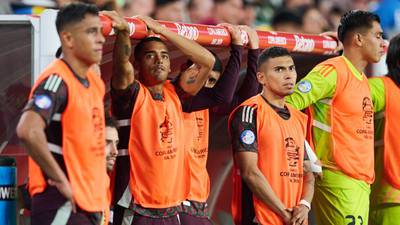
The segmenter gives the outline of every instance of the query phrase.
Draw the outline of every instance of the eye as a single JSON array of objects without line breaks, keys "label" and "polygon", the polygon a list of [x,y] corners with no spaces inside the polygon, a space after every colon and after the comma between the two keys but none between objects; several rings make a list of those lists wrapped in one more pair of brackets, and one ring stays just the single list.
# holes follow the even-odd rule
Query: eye
[{"label": "eye", "polygon": [[91,28],[86,31],[86,32],[90,34],[96,34],[97,33],[97,29],[95,28]]},{"label": "eye", "polygon": [[169,59],[169,55],[165,54],[163,54],[162,57],[164,59]]},{"label": "eye", "polygon": [[217,82],[218,81],[214,78],[211,78],[207,81],[212,84],[213,84]]},{"label": "eye", "polygon": [[146,59],[150,59],[154,58],[154,54],[150,53],[146,54],[145,57]]}]

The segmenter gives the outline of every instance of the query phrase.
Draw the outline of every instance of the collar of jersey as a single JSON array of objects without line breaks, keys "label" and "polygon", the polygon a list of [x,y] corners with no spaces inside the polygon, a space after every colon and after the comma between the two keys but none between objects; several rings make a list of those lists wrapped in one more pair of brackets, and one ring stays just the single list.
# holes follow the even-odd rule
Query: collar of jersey
[{"label": "collar of jersey", "polygon": [[363,72],[362,75],[355,67],[349,59],[347,59],[343,54],[342,56],[344,59],[347,65],[350,69],[352,73],[358,80],[362,81],[364,76]]}]

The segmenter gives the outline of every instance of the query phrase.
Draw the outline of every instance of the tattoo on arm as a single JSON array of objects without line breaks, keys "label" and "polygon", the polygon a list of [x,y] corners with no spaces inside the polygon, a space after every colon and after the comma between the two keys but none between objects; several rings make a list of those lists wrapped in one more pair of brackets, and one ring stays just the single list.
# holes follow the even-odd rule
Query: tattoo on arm
[{"label": "tattoo on arm", "polygon": [[187,81],[186,82],[187,84],[191,84],[195,82],[196,81],[196,77],[189,77]]}]

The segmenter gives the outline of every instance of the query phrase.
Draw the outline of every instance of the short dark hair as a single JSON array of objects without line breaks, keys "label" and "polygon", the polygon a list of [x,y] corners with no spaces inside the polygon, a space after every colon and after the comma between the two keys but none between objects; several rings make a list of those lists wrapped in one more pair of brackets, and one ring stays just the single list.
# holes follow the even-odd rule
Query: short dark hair
[{"label": "short dark hair", "polygon": [[258,58],[257,63],[258,70],[260,69],[261,65],[267,61],[268,59],[273,58],[285,56],[291,56],[289,52],[286,48],[273,46],[275,47],[273,47],[269,48],[262,51]]},{"label": "short dark hair", "polygon": [[386,58],[386,62],[388,69],[388,77],[390,77],[399,87],[400,85],[400,34],[398,34],[390,40],[390,43],[388,49]]},{"label": "short dark hair", "polygon": [[134,53],[135,61],[139,59],[140,54],[141,54],[146,43],[151,42],[153,41],[158,42],[165,44],[159,37],[154,36],[150,36],[143,39],[138,43],[137,42],[136,46],[134,50]]},{"label": "short dark hair", "polygon": [[378,15],[367,11],[357,10],[352,10],[347,12],[341,17],[340,24],[338,28],[338,39],[343,43],[349,33],[355,31],[359,31],[372,28],[373,24],[374,21],[380,23],[380,19]]},{"label": "short dark hair", "polygon": [[56,23],[57,32],[59,33],[64,30],[64,28],[68,25],[74,24],[79,22],[83,20],[87,14],[89,14],[97,16],[99,15],[99,11],[97,7],[96,6],[92,4],[80,3],[71,3],[61,8],[57,14]]}]

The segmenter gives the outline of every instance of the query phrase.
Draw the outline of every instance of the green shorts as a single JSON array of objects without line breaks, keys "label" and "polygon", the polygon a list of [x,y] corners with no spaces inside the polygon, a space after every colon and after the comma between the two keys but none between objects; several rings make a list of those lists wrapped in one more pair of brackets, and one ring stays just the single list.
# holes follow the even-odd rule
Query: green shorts
[{"label": "green shorts", "polygon": [[340,172],[323,168],[323,178],[316,181],[314,197],[313,202],[313,206],[316,217],[317,225],[367,225],[368,223],[370,185],[363,181],[352,178]]},{"label": "green shorts", "polygon": [[398,203],[386,203],[377,206],[373,208],[371,208],[370,215],[370,225],[395,225],[400,224],[400,204]]}]

